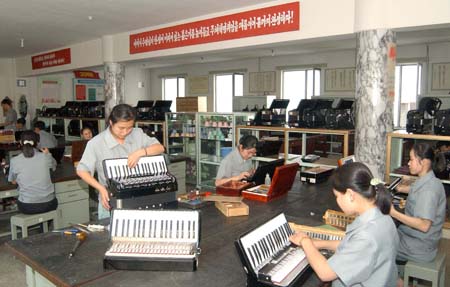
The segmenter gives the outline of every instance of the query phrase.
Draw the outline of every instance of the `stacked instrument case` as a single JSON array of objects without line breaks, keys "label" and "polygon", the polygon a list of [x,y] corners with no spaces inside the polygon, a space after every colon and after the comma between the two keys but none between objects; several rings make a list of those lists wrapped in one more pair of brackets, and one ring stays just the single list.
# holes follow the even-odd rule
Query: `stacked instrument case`
[{"label": "stacked instrument case", "polygon": [[110,226],[110,245],[105,254],[103,262],[104,269],[133,270],[172,271],[193,271],[197,270],[198,264],[198,257],[200,253],[201,224],[199,211],[161,210],[133,210],[120,209],[112,211]]}]

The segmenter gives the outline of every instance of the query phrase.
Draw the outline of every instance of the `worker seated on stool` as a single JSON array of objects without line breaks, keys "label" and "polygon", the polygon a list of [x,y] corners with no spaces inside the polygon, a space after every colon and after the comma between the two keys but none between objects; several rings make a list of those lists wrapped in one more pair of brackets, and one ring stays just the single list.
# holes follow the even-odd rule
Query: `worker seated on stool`
[{"label": "worker seated on stool", "polygon": [[[410,186],[397,186],[397,191],[409,194],[406,205],[404,214],[391,207],[390,215],[402,223],[398,228],[399,242],[399,247],[397,257],[397,263],[401,270],[408,260],[419,262],[430,262],[435,259],[438,249],[438,244],[442,234],[442,230],[445,219],[445,209],[446,201],[444,189],[442,182],[436,177],[432,169],[434,158],[434,154],[432,146],[427,143],[423,142],[421,143],[415,143],[410,151],[410,158],[408,164],[409,170],[412,175],[417,175],[418,179]],[[399,278],[397,286],[403,286],[402,278]]]},{"label": "worker seated on stool", "polygon": [[22,153],[11,159],[8,181],[18,185],[19,198],[17,203],[19,211],[25,214],[36,214],[56,210],[58,203],[55,194],[54,186],[51,180],[50,173],[50,169],[55,170],[57,164],[47,148],[43,148],[42,152],[36,149],[39,137],[35,132],[28,130],[22,133],[20,142],[22,146]]}]

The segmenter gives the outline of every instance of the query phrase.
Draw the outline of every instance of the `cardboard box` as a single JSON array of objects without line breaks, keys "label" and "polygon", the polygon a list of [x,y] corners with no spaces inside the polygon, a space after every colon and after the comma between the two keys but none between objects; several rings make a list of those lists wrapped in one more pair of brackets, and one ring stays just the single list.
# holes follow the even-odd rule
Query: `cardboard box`
[{"label": "cardboard box", "polygon": [[207,112],[207,97],[205,96],[200,96],[196,97],[178,97],[176,100],[176,106],[177,112]]},{"label": "cardboard box", "polygon": [[249,206],[242,202],[231,202],[233,203],[227,202],[215,202],[215,206],[227,217],[238,216],[248,215],[249,213]]},{"label": "cardboard box", "polygon": [[310,168],[300,172],[300,180],[303,182],[311,183],[313,184],[323,182],[327,180],[327,179],[332,173],[334,169],[330,167],[320,167],[322,166],[318,167]]}]

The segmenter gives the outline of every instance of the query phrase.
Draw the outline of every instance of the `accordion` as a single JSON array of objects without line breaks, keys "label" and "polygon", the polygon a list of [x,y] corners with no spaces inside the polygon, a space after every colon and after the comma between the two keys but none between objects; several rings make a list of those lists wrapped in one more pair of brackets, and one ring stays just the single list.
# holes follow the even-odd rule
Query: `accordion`
[{"label": "accordion", "polygon": [[177,203],[176,193],[177,189],[177,179],[169,172],[163,155],[154,156],[142,157],[134,168],[129,168],[127,162],[127,158],[107,159],[103,161],[103,166],[108,186],[109,191],[112,197],[111,206],[121,208],[153,208],[176,207]]},{"label": "accordion", "polygon": [[442,110],[436,111],[435,116],[434,132],[438,135],[446,135],[446,136],[450,135],[450,109],[445,109],[447,110]]},{"label": "accordion", "polygon": [[282,213],[251,231],[241,236],[234,242],[247,276],[247,286],[291,286],[307,278],[309,274],[309,264],[303,251],[300,247],[291,245],[288,237],[294,233],[287,222],[285,215]]},{"label": "accordion", "polygon": [[199,245],[201,233],[200,213],[196,211],[162,210],[137,210],[117,209],[112,212],[110,227],[110,245],[104,256],[103,265],[105,269],[132,270],[175,271],[196,271],[198,264],[198,257],[200,253],[200,249]]}]

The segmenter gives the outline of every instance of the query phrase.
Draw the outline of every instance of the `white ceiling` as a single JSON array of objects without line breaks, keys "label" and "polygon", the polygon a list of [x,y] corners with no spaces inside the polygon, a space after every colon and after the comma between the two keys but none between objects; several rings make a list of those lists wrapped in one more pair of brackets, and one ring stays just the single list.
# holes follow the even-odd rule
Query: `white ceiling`
[{"label": "white ceiling", "polygon": [[[106,35],[110,35],[142,28],[149,27],[213,13],[229,10],[271,1],[272,0],[224,0],[220,1],[204,0],[30,0],[0,0],[0,58],[8,58],[22,56],[90,40]],[[19,47],[22,37],[24,41],[24,48]],[[93,20],[88,20],[90,15]]]},{"label": "white ceiling", "polygon": [[[265,2],[271,2],[271,0],[158,0],[22,0],[0,0],[0,58],[10,58],[33,54],[98,38],[104,35],[111,35],[146,27],[150,27],[208,14],[244,7]],[[200,55],[176,56],[161,58],[152,60],[148,67],[153,67],[228,60],[245,58],[270,56],[272,52],[276,55],[299,54],[355,48],[355,35],[344,35],[339,37],[316,39],[294,43],[240,49],[202,54],[202,61]],[[407,31],[398,31],[398,44],[429,43],[439,41],[450,41],[450,26],[412,28]],[[24,39],[24,48],[20,47],[21,39]]]}]

